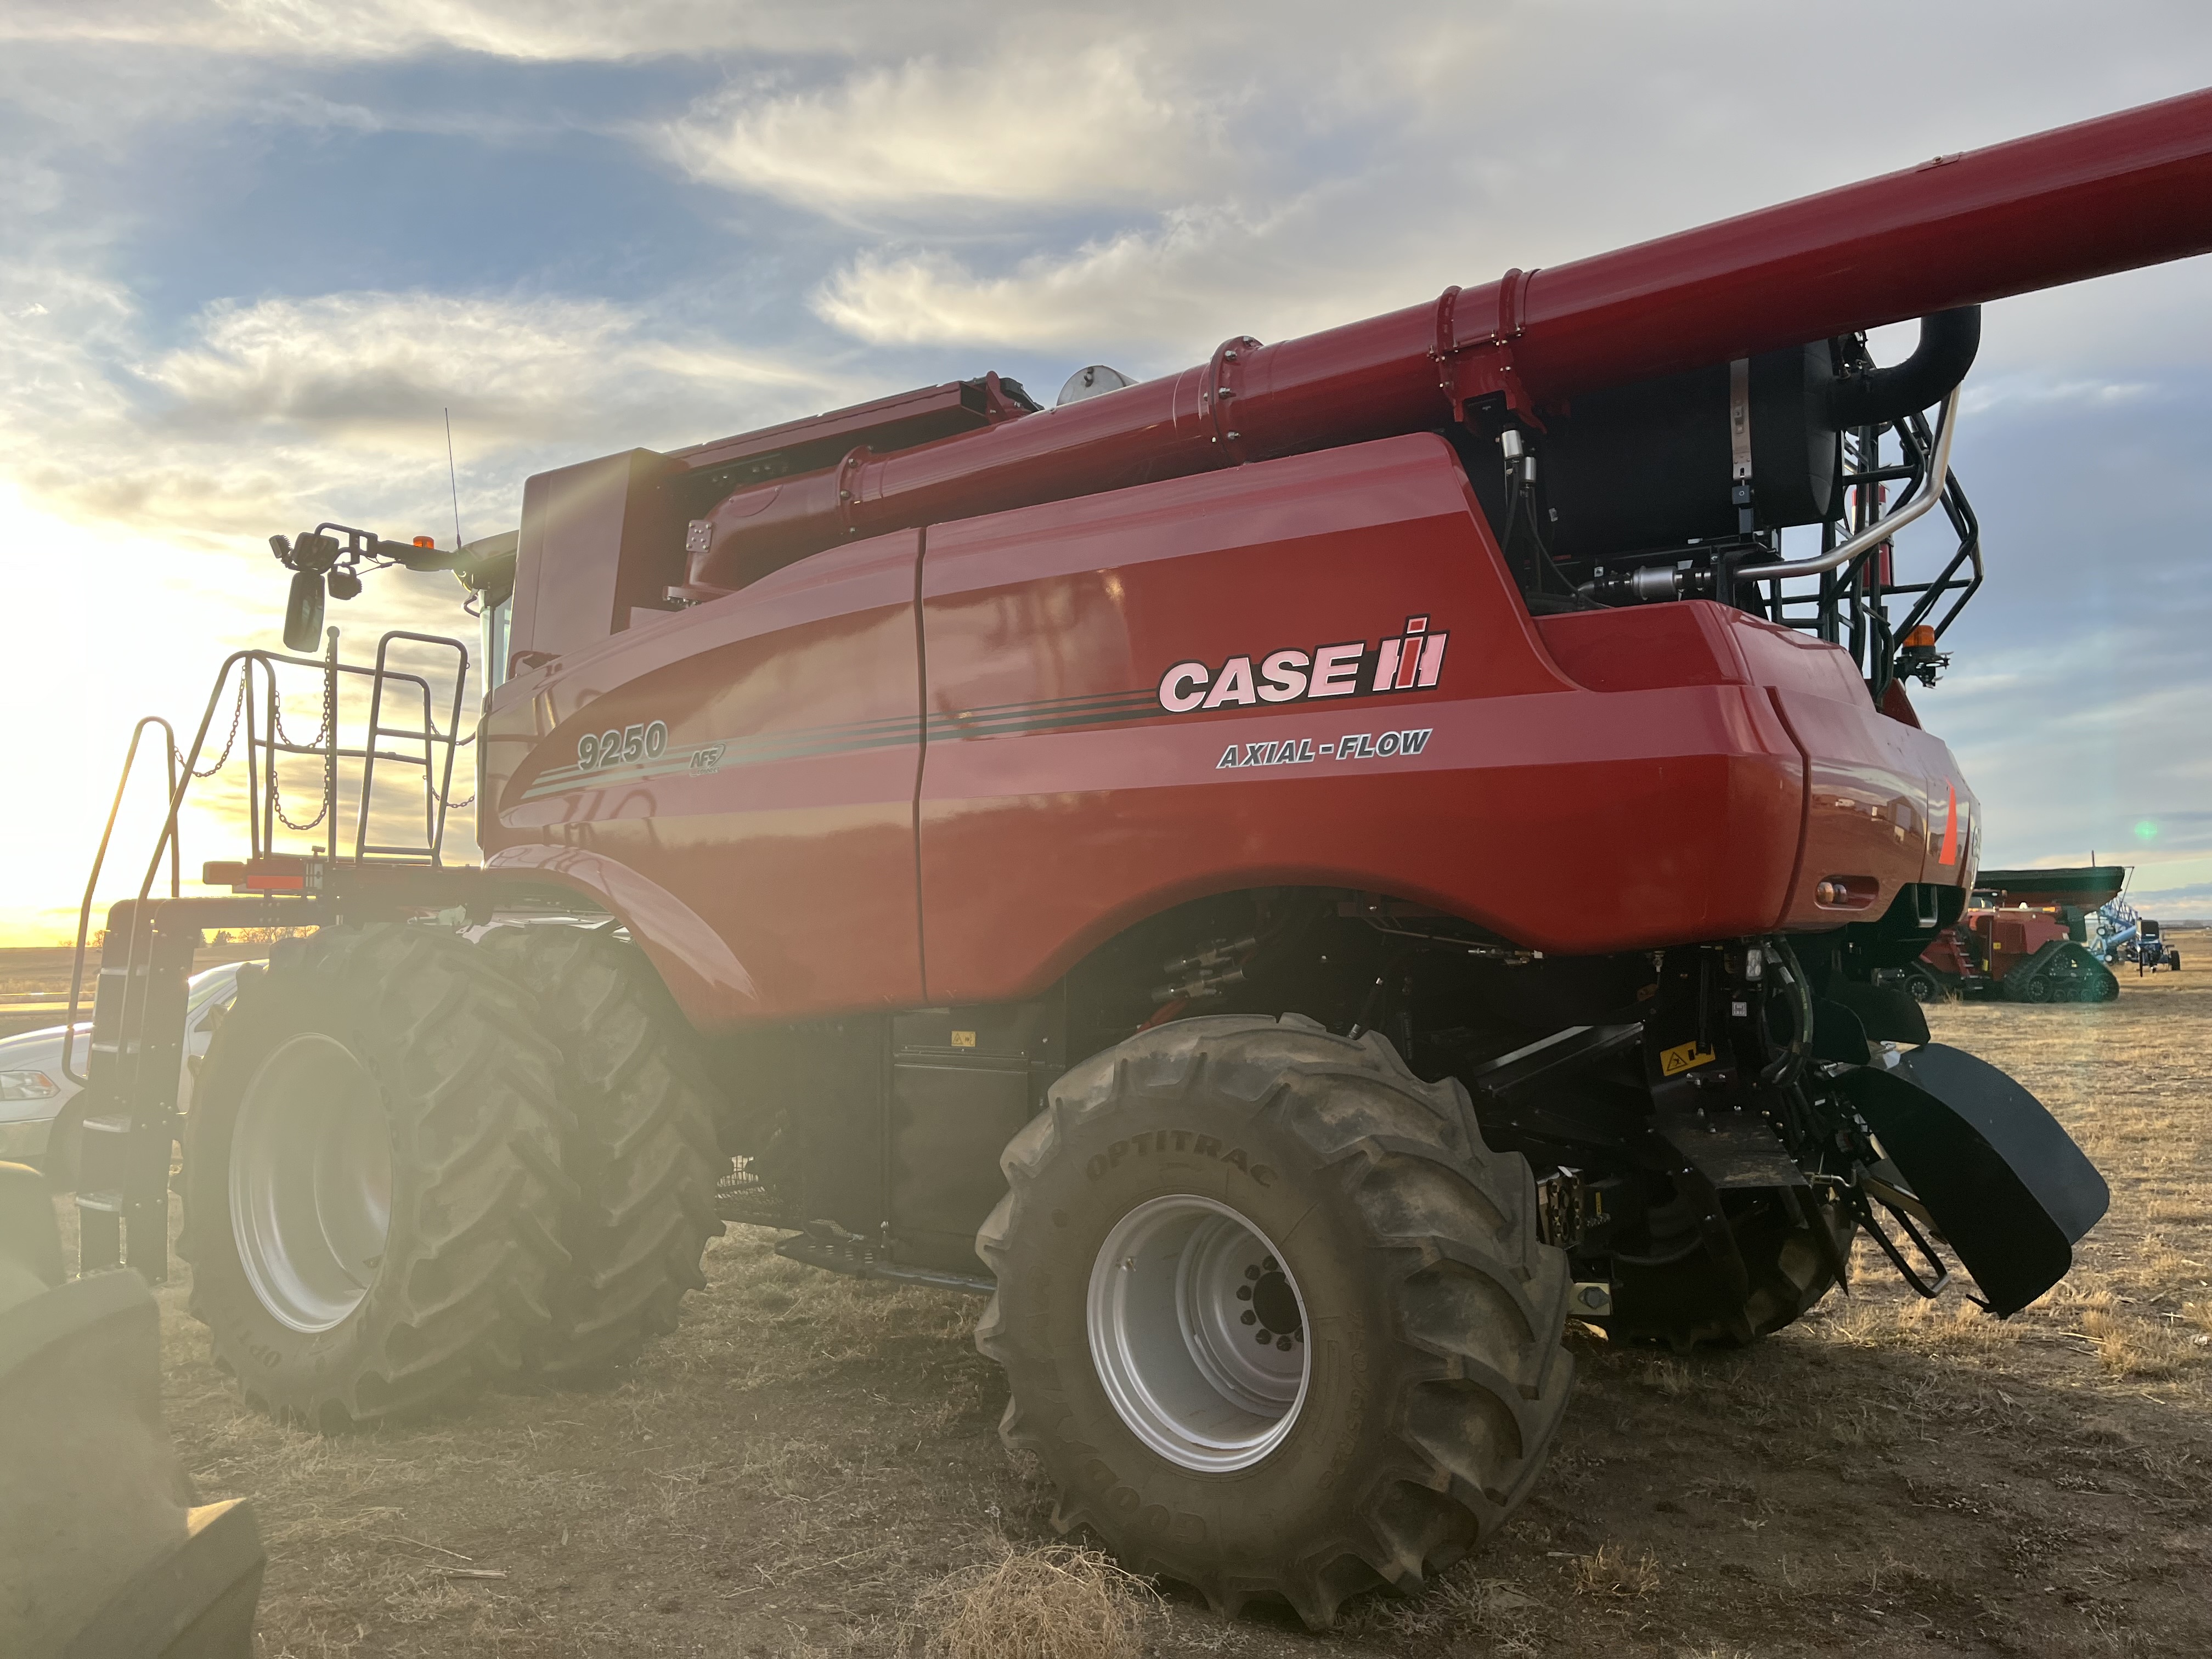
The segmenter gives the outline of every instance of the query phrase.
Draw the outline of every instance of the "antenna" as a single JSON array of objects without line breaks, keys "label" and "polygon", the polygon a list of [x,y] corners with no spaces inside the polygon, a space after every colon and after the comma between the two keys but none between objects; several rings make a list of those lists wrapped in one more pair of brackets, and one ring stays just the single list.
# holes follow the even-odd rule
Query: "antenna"
[{"label": "antenna", "polygon": [[455,467],[449,407],[444,410],[447,444],[448,451],[449,473],[449,483],[452,490],[455,532],[455,550],[459,550],[462,545],[461,525],[458,502],[457,471]]}]

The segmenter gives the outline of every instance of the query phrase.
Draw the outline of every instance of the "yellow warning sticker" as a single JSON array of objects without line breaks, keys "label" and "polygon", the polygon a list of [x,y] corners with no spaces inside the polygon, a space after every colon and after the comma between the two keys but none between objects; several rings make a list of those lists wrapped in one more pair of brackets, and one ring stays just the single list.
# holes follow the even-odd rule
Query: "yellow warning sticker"
[{"label": "yellow warning sticker", "polygon": [[1695,1040],[1662,1051],[1661,1060],[1662,1076],[1671,1077],[1713,1061],[1717,1055],[1711,1049],[1701,1048]]},{"label": "yellow warning sticker", "polygon": [[974,1048],[976,1045],[976,1033],[971,1030],[956,1030],[951,1032],[951,1046],[957,1048]]}]

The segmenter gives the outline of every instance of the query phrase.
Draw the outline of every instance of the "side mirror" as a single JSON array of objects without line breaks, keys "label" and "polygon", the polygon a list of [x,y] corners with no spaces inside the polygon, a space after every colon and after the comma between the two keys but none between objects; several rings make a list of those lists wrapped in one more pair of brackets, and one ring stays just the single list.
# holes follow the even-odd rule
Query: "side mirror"
[{"label": "side mirror", "polygon": [[292,576],[285,615],[283,641],[289,650],[304,654],[314,652],[320,644],[325,610],[325,584],[320,572],[300,571]]}]

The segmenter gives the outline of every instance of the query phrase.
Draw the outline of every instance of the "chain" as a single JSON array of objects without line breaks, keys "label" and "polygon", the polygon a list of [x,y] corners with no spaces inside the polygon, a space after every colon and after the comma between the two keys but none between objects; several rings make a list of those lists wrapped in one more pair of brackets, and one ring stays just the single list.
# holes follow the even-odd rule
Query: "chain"
[{"label": "chain", "polygon": [[[472,805],[477,797],[474,792],[460,800],[449,800],[438,793],[434,786],[431,786],[431,793],[447,811],[457,811]],[[457,751],[475,743],[479,733],[472,732],[467,738],[446,739],[452,749]]]},{"label": "chain", "polygon": [[267,793],[270,805],[276,818],[288,829],[302,833],[308,831],[320,824],[330,811],[331,796],[325,791],[322,806],[314,817],[305,823],[295,823],[286,815],[281,799],[276,756],[276,751],[272,749],[269,757]]},{"label": "chain", "polygon": [[[228,733],[221,754],[211,766],[204,770],[192,770],[188,774],[193,780],[203,780],[214,776],[222,769],[230,757],[241,722],[246,692],[246,678],[241,676]],[[186,769],[185,760],[182,752],[173,748],[173,761],[180,769]]]},{"label": "chain", "polygon": [[[324,755],[325,811],[330,811],[337,795],[337,675],[333,670],[325,674],[322,723],[314,741],[317,745],[323,745],[325,737],[331,738]],[[365,742],[369,750],[374,751],[376,738],[373,721]],[[368,804],[364,799],[361,809],[365,815]],[[334,844],[331,849],[334,855],[337,850]],[[319,814],[316,822],[320,823],[322,814]],[[333,840],[337,826],[333,821]]]},{"label": "chain", "polygon": [[285,728],[283,723],[282,697],[276,699],[273,719],[273,729],[276,741],[306,749],[323,747],[328,735],[331,710],[330,686],[326,678],[324,691],[323,724],[305,744],[295,744]]},{"label": "chain", "polygon": [[[335,675],[325,675],[320,727],[308,743],[295,747],[323,750],[324,787],[321,807],[313,818],[303,823],[293,822],[284,811],[279,792],[276,743],[272,743],[269,755],[269,803],[276,818],[288,829],[302,834],[319,825],[331,812],[336,790],[336,757],[325,742],[335,730],[337,718]],[[292,744],[282,724],[282,699],[278,697],[272,727],[276,742]]]}]

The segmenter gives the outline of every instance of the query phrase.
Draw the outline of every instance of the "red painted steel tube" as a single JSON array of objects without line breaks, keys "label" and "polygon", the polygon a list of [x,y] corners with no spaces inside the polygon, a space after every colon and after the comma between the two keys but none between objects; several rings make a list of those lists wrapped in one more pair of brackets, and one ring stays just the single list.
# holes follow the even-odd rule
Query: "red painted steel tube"
[{"label": "red painted steel tube", "polygon": [[695,567],[694,580],[729,587],[835,541],[1438,426],[1451,417],[1448,359],[1509,364],[1538,410],[1583,391],[2212,251],[2212,90],[2187,95],[1955,156],[1326,331],[1267,346],[1231,341],[1210,364],[1055,410],[824,472],[740,492],[717,509],[714,549]]}]

